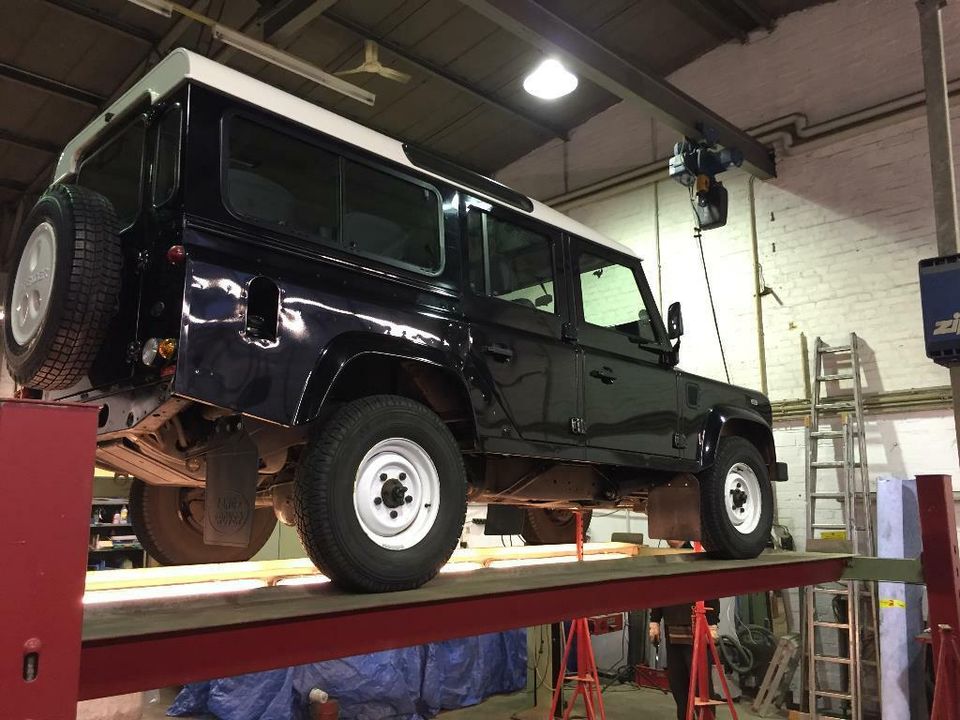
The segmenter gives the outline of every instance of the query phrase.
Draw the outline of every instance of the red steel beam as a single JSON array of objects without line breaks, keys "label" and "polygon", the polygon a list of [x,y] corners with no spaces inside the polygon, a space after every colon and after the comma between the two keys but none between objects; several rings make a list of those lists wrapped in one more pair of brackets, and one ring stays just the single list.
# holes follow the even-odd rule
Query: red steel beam
[{"label": "red steel beam", "polygon": [[75,717],[80,665],[84,580],[86,571],[97,420],[97,407],[0,400],[0,469],[6,510],[0,528],[0,564],[3,570],[0,607],[0,715],[6,720],[59,720]]},{"label": "red steel beam", "polygon": [[[927,589],[929,616],[935,658],[939,658],[941,649],[941,626],[949,626],[953,637],[960,635],[960,559],[958,553],[957,527],[951,476],[947,475],[917,475],[917,486],[923,550],[921,558]],[[955,710],[960,707],[960,678],[953,676],[936,679],[948,684],[946,705]]]},{"label": "red steel beam", "polygon": [[559,621],[565,619],[696,600],[706,594],[721,597],[839,580],[847,560],[833,556],[818,560],[755,567],[745,560],[742,568],[661,576],[650,575],[577,586],[561,586],[521,592],[510,592],[407,605],[395,604],[355,611],[159,635],[148,635],[84,642],[80,672],[80,697],[86,699],[350,656],[358,654]]}]

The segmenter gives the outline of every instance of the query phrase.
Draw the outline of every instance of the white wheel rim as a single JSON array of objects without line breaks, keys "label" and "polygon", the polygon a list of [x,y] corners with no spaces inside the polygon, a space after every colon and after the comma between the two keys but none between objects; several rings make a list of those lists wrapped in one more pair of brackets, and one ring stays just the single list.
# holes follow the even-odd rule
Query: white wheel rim
[{"label": "white wheel rim", "polygon": [[362,529],[371,540],[381,547],[391,550],[407,550],[423,540],[436,522],[440,501],[440,483],[438,471],[429,454],[418,443],[405,438],[389,438],[376,444],[366,453],[357,470],[354,487],[354,508]]},{"label": "white wheel rim", "polygon": [[724,502],[728,518],[739,533],[747,535],[753,532],[759,525],[762,508],[762,500],[759,481],[754,470],[744,463],[736,463],[729,470],[726,476],[724,487]]},{"label": "white wheel rim", "polygon": [[14,339],[19,345],[25,345],[37,335],[43,325],[49,310],[54,278],[57,243],[55,230],[49,222],[43,222],[34,229],[27,241],[16,272],[12,296],[12,306],[9,310],[11,331]]}]

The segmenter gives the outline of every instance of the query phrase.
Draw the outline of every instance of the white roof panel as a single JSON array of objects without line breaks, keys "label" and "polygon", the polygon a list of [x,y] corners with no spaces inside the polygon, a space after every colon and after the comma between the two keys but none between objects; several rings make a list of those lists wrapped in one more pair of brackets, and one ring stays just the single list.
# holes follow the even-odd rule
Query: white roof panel
[{"label": "white roof panel", "polygon": [[[185,80],[192,80],[332,136],[357,147],[441,180],[501,206],[506,204],[477,190],[412,164],[403,151],[402,143],[390,137],[200,55],[181,48],[173,51],[68,143],[60,156],[54,177],[57,181],[76,171],[77,161],[83,150],[97,138],[113,118],[121,115],[147,98],[154,103],[169,94]],[[635,255],[629,248],[537,201],[533,201],[534,208],[530,215],[569,232],[630,255]]]}]

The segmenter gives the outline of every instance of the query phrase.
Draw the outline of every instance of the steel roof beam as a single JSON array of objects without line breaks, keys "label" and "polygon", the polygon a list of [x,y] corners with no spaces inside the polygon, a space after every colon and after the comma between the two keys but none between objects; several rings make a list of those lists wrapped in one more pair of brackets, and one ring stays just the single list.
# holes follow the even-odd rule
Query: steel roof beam
[{"label": "steel roof beam", "polygon": [[738,149],[744,154],[744,168],[761,179],[773,178],[776,173],[774,158],[768,148],[751,136],[674,86],[650,69],[624,60],[533,0],[460,0],[467,6],[514,34],[539,48],[562,58],[583,77],[619,97],[638,105],[654,117],[683,135],[694,138],[702,137],[705,129],[712,129],[721,145]]},{"label": "steel roof beam", "polygon": [[91,7],[85,3],[74,0],[43,0],[48,4],[86,19],[115,32],[152,44],[155,40],[152,34],[144,28],[115,19]]},{"label": "steel roof beam", "polygon": [[50,154],[59,154],[61,148],[57,145],[53,143],[26,136],[6,130],[0,129],[0,142],[6,142],[30,149]]},{"label": "steel roof beam", "polygon": [[7,179],[0,179],[0,189],[3,189],[21,193],[26,191],[27,185],[23,183]]},{"label": "steel roof beam", "polygon": [[683,13],[712,33],[721,40],[735,39],[742,43],[746,43],[748,39],[748,31],[730,19],[723,11],[717,9],[713,4],[714,0],[680,0],[676,4]]},{"label": "steel roof beam", "polygon": [[337,0],[286,0],[279,3],[264,15],[260,22],[263,32],[263,39],[279,46],[286,46],[304,28],[329,9],[336,4]]},{"label": "steel roof beam", "polygon": [[484,103],[510,114],[529,125],[553,137],[565,140],[569,138],[569,130],[540,119],[522,109],[512,105],[472,85],[467,81],[428,60],[417,55],[385,37],[374,34],[369,30],[343,17],[331,13],[327,13],[322,16],[329,21],[362,37],[374,41],[386,50],[430,75],[446,82],[469,94]]},{"label": "steel roof beam", "polygon": [[754,0],[731,0],[735,5],[754,22],[758,25],[769,30],[773,30],[775,23],[774,18],[758,7]]},{"label": "steel roof beam", "polygon": [[9,65],[5,63],[0,63],[0,76],[17,82],[91,106],[98,107],[106,99],[102,96],[39,74]]}]

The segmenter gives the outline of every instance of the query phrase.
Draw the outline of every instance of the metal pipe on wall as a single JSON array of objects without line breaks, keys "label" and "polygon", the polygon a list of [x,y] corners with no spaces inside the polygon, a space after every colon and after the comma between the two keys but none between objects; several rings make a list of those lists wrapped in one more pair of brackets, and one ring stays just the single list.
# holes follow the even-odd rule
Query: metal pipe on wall
[{"label": "metal pipe on wall", "polygon": [[755,312],[756,313],[758,361],[760,374],[761,390],[764,395],[768,395],[768,383],[765,350],[765,342],[763,320],[762,298],[764,290],[762,276],[762,270],[759,259],[759,243],[757,226],[756,205],[755,176],[751,176],[748,182],[749,212],[752,258],[754,278]]},{"label": "metal pipe on wall", "polygon": [[[958,218],[949,97],[947,80],[941,9],[947,5],[947,0],[917,0],[925,88],[928,132],[938,253],[941,257],[958,253],[960,242],[958,234]],[[960,395],[960,365],[954,365],[949,370],[953,399],[955,427],[960,451],[960,405],[957,400]]]}]

